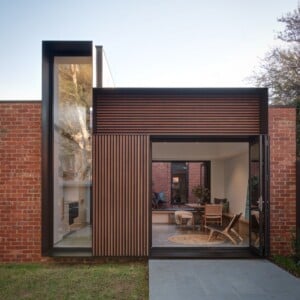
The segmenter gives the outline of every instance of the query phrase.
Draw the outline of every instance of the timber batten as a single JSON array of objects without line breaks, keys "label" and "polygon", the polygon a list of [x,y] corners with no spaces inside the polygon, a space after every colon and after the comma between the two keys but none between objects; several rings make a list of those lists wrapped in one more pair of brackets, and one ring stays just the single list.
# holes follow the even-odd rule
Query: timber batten
[{"label": "timber batten", "polygon": [[149,136],[127,135],[95,135],[93,139],[94,154],[93,183],[93,255],[98,256],[148,256],[149,240],[149,144]]},{"label": "timber batten", "polygon": [[95,112],[94,129],[95,133],[107,134],[111,133],[142,134],[149,134],[153,135],[166,134],[171,134],[224,135],[254,135],[259,134],[261,126],[260,115],[262,103],[260,93],[254,93],[244,94],[235,92],[219,95],[218,93],[212,94],[205,93],[201,94],[199,89],[197,94],[186,94],[188,95],[159,93],[160,89],[155,89],[158,94],[152,93],[148,94],[142,90],[138,93],[132,93],[130,89],[127,94],[122,92],[115,92],[108,89],[96,89],[94,92],[94,108]]}]

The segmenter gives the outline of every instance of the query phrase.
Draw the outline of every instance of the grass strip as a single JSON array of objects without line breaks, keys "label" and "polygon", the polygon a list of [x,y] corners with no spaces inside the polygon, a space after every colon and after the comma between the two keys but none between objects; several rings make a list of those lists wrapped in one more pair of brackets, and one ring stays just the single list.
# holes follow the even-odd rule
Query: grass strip
[{"label": "grass strip", "polygon": [[49,299],[130,299],[148,299],[148,268],[146,263],[109,263],[111,264],[91,265],[65,265],[43,264],[7,264],[0,265],[0,299],[40,299],[44,300]]}]

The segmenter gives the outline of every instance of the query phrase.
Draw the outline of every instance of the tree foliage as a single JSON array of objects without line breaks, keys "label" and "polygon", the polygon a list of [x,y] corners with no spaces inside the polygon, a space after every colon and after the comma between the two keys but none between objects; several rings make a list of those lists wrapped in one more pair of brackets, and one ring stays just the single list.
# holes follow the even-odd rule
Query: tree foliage
[{"label": "tree foliage", "polygon": [[89,126],[89,122],[92,93],[92,74],[90,64],[60,64],[58,70],[58,113],[58,119],[54,126],[54,128],[60,137],[58,141],[59,149],[59,158],[61,166],[60,174],[63,178],[67,179],[68,173],[71,179],[84,180],[89,179],[91,175],[91,134]]},{"label": "tree foliage", "polygon": [[270,51],[268,52],[262,61],[260,68],[251,79],[257,86],[264,87],[268,87],[270,92],[270,99],[273,104],[279,104],[288,105],[292,104],[298,106],[300,102],[300,6],[292,12],[285,15],[278,19],[278,21],[283,23],[285,27],[282,31],[278,33],[278,39],[284,42],[282,46],[275,47]]}]

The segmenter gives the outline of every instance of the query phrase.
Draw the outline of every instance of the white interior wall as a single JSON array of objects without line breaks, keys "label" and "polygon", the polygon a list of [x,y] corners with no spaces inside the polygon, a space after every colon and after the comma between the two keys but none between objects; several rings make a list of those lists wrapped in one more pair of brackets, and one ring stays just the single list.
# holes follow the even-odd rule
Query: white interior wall
[{"label": "white interior wall", "polygon": [[152,142],[152,159],[155,160],[206,160],[217,160],[229,158],[238,155],[248,150],[248,143],[210,143],[190,142],[182,143],[160,142]]},{"label": "white interior wall", "polygon": [[234,214],[242,212],[244,216],[245,212],[248,185],[249,167],[249,160],[248,151],[236,156],[231,158],[224,161],[224,182],[225,196],[229,202],[230,213]]},{"label": "white interior wall", "polygon": [[180,161],[196,161],[207,160],[211,161],[211,199],[218,198],[227,198],[230,203],[230,213],[245,213],[245,211],[248,183],[248,170],[249,166],[248,157],[248,143],[152,143],[152,159],[159,161],[169,160]]}]

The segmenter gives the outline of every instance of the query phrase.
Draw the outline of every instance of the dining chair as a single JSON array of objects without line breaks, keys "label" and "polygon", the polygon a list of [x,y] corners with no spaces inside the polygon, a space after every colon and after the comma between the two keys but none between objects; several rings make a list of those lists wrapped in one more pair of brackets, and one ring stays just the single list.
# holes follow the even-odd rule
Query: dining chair
[{"label": "dining chair", "polygon": [[202,217],[202,222],[204,226],[205,229],[207,225],[209,223],[211,223],[216,224],[222,226],[222,215],[223,205],[221,204],[206,204],[205,207],[204,211],[204,215]]}]

